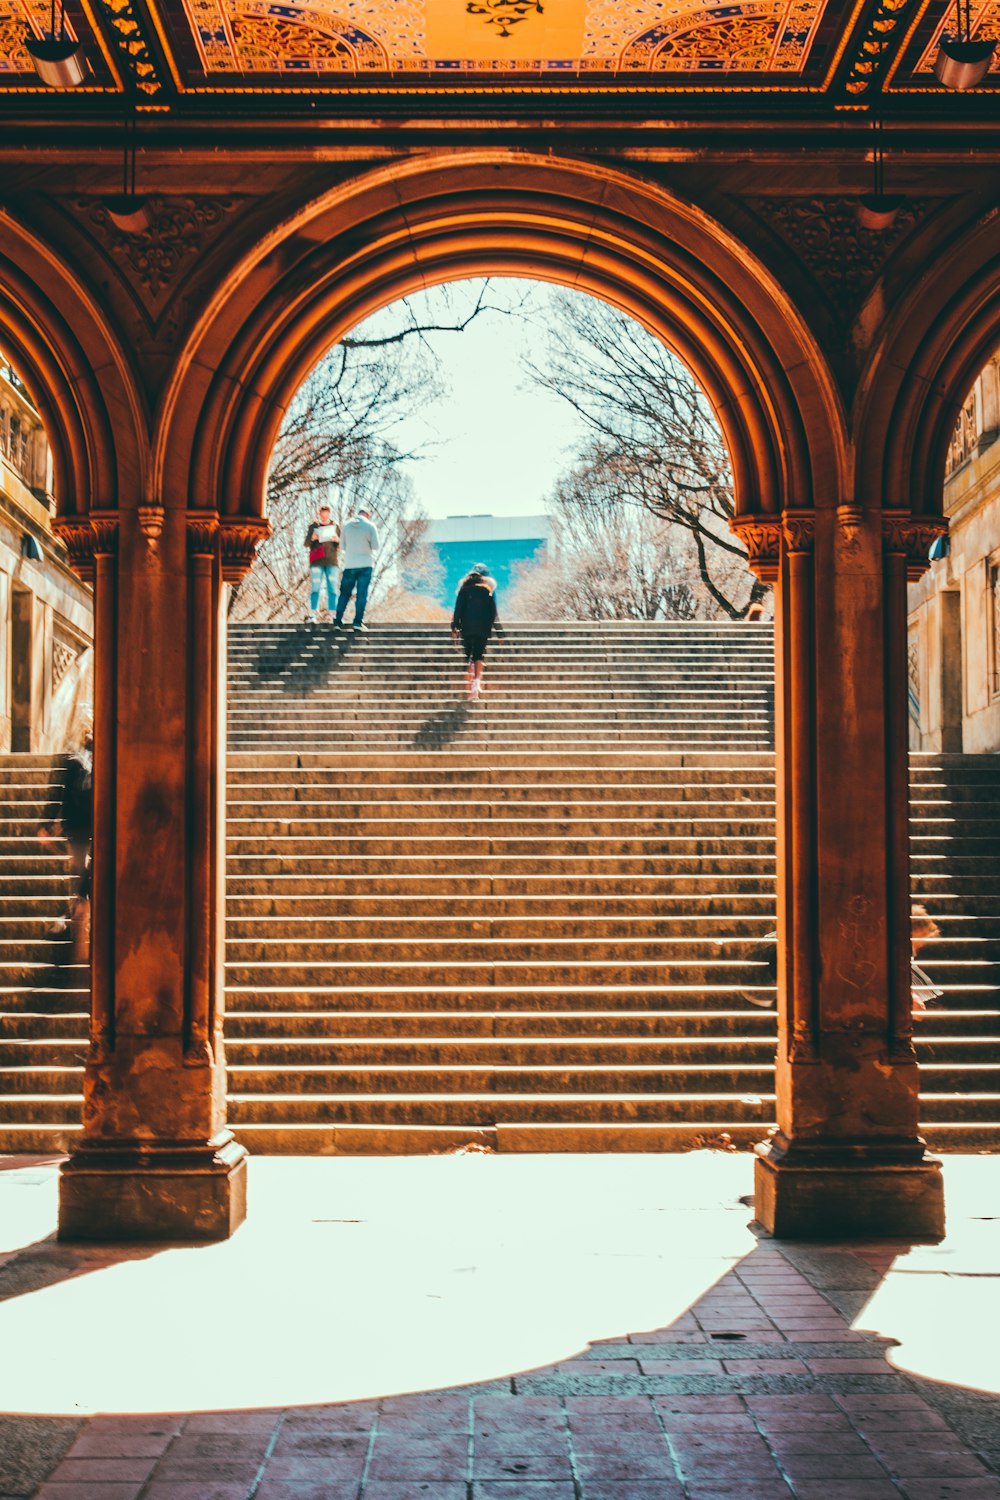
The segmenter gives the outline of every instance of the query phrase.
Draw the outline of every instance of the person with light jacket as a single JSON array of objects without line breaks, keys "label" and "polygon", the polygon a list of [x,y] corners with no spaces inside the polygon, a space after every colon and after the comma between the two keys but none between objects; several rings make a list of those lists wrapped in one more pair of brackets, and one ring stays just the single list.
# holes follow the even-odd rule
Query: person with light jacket
[{"label": "person with light jacket", "polygon": [[378,532],[371,520],[371,514],[366,506],[358,508],[358,513],[344,524],[340,539],[341,582],[335,621],[336,629],[344,629],[343,618],[348,603],[356,590],[354,610],[353,631],[365,632],[364,617],[372,574],[374,558],[379,544]]}]

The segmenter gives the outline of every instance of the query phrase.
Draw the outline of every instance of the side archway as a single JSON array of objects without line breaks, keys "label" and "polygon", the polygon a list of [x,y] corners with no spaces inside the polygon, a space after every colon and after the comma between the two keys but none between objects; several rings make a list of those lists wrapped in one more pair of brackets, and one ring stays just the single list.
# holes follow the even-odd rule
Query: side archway
[{"label": "side archway", "polygon": [[60,256],[6,213],[0,216],[0,337],[22,376],[42,418],[52,452],[54,485],[59,518],[66,519],[141,501],[147,468],[147,429],[140,392],[124,352],[101,310]]},{"label": "side archway", "polygon": [[859,387],[857,416],[859,476],[878,476],[882,506],[889,510],[937,521],[941,514],[947,452],[961,405],[979,371],[1000,342],[1000,266],[994,214],[983,215],[973,226],[959,224],[950,247],[938,258],[931,271],[898,306]]}]

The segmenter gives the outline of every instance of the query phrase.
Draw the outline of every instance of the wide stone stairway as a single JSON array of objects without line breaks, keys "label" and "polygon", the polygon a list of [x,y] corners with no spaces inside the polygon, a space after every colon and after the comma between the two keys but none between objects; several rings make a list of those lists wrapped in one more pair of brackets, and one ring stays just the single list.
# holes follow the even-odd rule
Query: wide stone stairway
[{"label": "wide stone stairway", "polygon": [[[230,637],[226,1028],[232,1126],[252,1151],[438,1151],[476,1141],[505,1150],[657,1150],[760,1139],[773,1119],[774,1013],[742,998],[762,989],[750,952],[775,923],[772,637],[769,627],[718,624],[610,625],[519,627],[490,652],[484,701],[465,702],[462,663],[441,627],[374,627],[366,637],[295,625],[237,626]],[[917,1019],[925,1133],[936,1149],[992,1148],[1000,1144],[1000,855],[1000,757],[916,756],[911,767],[914,890],[942,927],[919,960],[944,992],[942,1006]],[[77,1124],[86,1016],[85,973],[66,964],[48,931],[64,906],[70,882],[34,833],[58,787],[58,764],[37,757],[0,758],[0,1150],[62,1150]]]}]

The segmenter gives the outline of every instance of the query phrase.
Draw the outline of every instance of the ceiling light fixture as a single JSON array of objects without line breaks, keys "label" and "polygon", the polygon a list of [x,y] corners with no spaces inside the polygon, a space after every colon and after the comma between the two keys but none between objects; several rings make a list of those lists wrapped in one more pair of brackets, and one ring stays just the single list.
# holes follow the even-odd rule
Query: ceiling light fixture
[{"label": "ceiling light fixture", "polygon": [[886,195],[884,188],[884,156],[882,144],[882,118],[874,114],[871,121],[872,129],[873,191],[869,194],[862,195],[857,206],[857,218],[861,227],[876,232],[882,232],[892,227],[904,200],[900,195]]},{"label": "ceiling light fixture", "polygon": [[129,98],[124,124],[124,138],[121,194],[104,199],[104,206],[112,223],[121,231],[128,234],[139,234],[150,228],[154,219],[147,200],[136,195],[136,142],[137,124],[134,101]]},{"label": "ceiling light fixture", "polygon": [[83,83],[88,76],[89,68],[82,44],[65,35],[65,0],[60,0],[58,33],[56,25],[56,0],[51,0],[50,27],[48,36],[38,38],[29,30],[25,38],[25,45],[39,79],[50,88],[74,88]]},{"label": "ceiling light fixture", "polygon": [[956,20],[955,35],[941,37],[933,71],[941,84],[953,90],[966,90],[976,87],[983,79],[990,66],[996,46],[996,40],[972,38],[971,0],[964,0],[964,15],[963,0],[955,0]]}]

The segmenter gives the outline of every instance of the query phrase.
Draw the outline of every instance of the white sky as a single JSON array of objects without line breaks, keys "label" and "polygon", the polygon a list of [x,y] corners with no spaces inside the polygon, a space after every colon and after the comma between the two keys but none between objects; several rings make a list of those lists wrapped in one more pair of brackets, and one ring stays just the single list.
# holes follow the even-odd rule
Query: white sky
[{"label": "white sky", "polygon": [[[545,509],[544,500],[583,431],[568,403],[538,390],[520,367],[524,355],[541,361],[546,336],[544,311],[551,289],[538,283],[493,279],[488,292],[492,302],[516,308],[524,294],[531,297],[536,316],[484,311],[461,333],[429,334],[428,341],[440,360],[440,376],[449,393],[394,429],[393,440],[400,448],[425,448],[425,456],[405,466],[416,487],[418,502],[431,517],[476,513],[500,515],[534,514]],[[474,304],[480,281],[450,288],[453,310],[442,309],[440,291],[409,299],[418,317],[441,322],[450,316],[457,321]],[[399,324],[391,309],[377,316]]]}]

